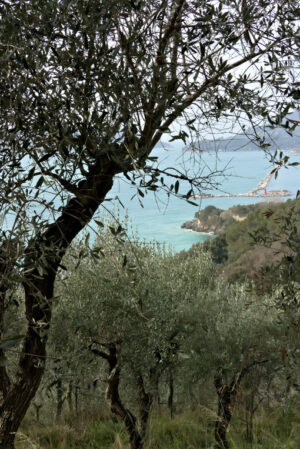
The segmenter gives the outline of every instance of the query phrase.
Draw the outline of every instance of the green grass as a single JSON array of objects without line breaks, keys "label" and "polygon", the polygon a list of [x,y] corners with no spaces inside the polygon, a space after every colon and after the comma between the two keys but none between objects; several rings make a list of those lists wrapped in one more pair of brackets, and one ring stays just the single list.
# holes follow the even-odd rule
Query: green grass
[{"label": "green grass", "polygon": [[213,442],[213,433],[206,418],[204,422],[200,415],[193,413],[187,413],[177,416],[172,420],[165,416],[157,416],[152,419],[147,443],[147,447],[154,449],[194,449],[211,447],[210,446]]},{"label": "green grass", "polygon": [[59,424],[43,423],[32,423],[33,419],[29,415],[25,419],[21,430],[18,434],[16,440],[16,449],[22,449],[32,448],[37,449],[86,449],[111,448],[117,440],[122,441],[122,447],[126,445],[128,441],[127,435],[122,423],[101,413],[91,413],[87,411],[77,416],[73,414],[68,414],[64,416]]},{"label": "green grass", "polygon": [[[16,449],[129,449],[129,439],[122,423],[102,413],[92,413],[84,412],[79,416],[65,415],[60,424],[35,423],[28,415],[17,437]],[[172,421],[165,413],[154,413],[150,423],[148,439],[144,449],[214,449],[214,423],[215,415],[212,411],[202,408],[195,412],[178,413]],[[245,427],[242,415],[234,417],[228,436],[231,449],[300,449],[300,413],[295,409],[284,412],[278,409],[262,410],[254,419],[254,441],[252,445],[245,441]]]}]

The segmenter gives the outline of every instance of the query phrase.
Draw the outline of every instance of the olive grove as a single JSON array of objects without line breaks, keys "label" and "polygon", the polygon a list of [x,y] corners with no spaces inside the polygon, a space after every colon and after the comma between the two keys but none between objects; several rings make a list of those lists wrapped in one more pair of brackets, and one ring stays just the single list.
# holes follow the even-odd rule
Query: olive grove
[{"label": "olive grove", "polygon": [[[97,410],[104,410],[104,397],[108,410],[123,422],[132,449],[143,448],[150,431],[149,424],[152,411],[156,413],[165,403],[172,419],[179,402],[185,411],[192,406],[198,408],[205,403],[204,390],[209,391],[209,407],[214,418],[214,430],[208,430],[211,440],[214,434],[217,447],[223,449],[229,447],[227,435],[236,410],[245,409],[247,440],[253,440],[253,416],[260,403],[266,399],[269,389],[277,391],[271,384],[275,380],[284,386],[288,368],[282,359],[281,347],[294,339],[286,333],[289,327],[287,319],[279,325],[275,299],[269,296],[260,298],[244,284],[228,285],[225,280],[212,278],[215,268],[208,254],[203,249],[185,259],[161,248],[137,242],[133,245],[116,241],[108,229],[101,232],[95,244],[102,247],[103,257],[96,261],[90,254],[78,265],[77,260],[68,253],[64,260],[68,271],[62,273],[57,283],[53,325],[50,332],[49,359],[43,384],[44,391],[52,387],[56,395],[51,399],[39,399],[44,408],[43,419],[48,421],[56,401],[56,420],[60,417],[64,406],[65,413],[72,412],[71,401],[75,407],[75,412],[91,409],[91,399]],[[83,243],[71,250],[78,253],[86,248]],[[79,388],[80,404],[76,398],[75,388]],[[300,371],[295,366],[294,379]]]},{"label": "olive grove", "polygon": [[[166,188],[157,161],[151,159],[151,151],[164,135],[187,142],[204,129],[223,117],[244,127],[246,118],[254,125],[264,120],[293,130],[294,124],[283,119],[299,99],[299,87],[294,77],[299,54],[298,1],[254,2],[227,0],[201,2],[197,0],[155,0],[151,2],[122,0],[52,0],[45,2],[34,0],[2,0],[0,4],[0,163],[1,259],[0,330],[3,335],[0,351],[3,360],[7,346],[17,342],[4,326],[7,303],[13,300],[14,290],[22,288],[24,292],[26,324],[18,360],[12,371],[3,363],[0,369],[0,448],[13,448],[15,434],[39,386],[45,369],[46,345],[50,324],[55,280],[63,256],[73,240],[85,227],[105,200],[117,175],[122,174],[136,184],[139,190]],[[169,170],[176,181],[172,190],[178,193],[180,179],[187,179],[191,188],[181,196],[188,199],[196,189],[202,190],[210,187],[212,180],[208,174],[204,177]],[[253,129],[252,138],[257,138],[261,146],[267,149],[267,141]]]}]

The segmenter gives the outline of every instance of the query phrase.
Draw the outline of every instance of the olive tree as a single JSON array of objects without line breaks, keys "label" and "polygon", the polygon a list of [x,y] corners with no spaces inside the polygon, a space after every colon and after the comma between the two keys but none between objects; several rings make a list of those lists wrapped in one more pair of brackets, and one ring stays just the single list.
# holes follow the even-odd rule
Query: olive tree
[{"label": "olive tree", "polygon": [[[45,351],[51,316],[54,282],[64,253],[78,233],[87,225],[108,194],[117,175],[122,173],[143,188],[159,189],[160,171],[151,158],[151,152],[164,134],[185,140],[214,119],[237,117],[248,117],[252,122],[261,117],[279,123],[298,98],[299,88],[293,77],[294,61],[299,52],[297,28],[298,4],[296,0],[278,0],[275,4],[260,0],[254,2],[227,0],[201,2],[197,0],[156,0],[149,2],[133,0],[51,0],[46,3],[35,0],[1,0],[0,5],[1,24],[0,29],[0,146],[1,185],[0,190],[1,215],[3,219],[2,246],[5,255],[0,274],[7,273],[24,287],[26,328],[15,375],[11,376],[1,367],[0,447],[13,448],[15,434],[38,387],[44,372]],[[180,179],[190,179],[190,189],[181,196],[190,197],[194,187],[209,187],[209,179],[171,172],[177,178],[174,189],[178,193]],[[1,286],[1,305],[8,290],[5,274]],[[5,307],[0,306],[2,322]]]},{"label": "olive tree", "polygon": [[258,305],[256,296],[244,285],[228,285],[222,280],[215,283],[214,289],[207,289],[199,293],[194,303],[187,311],[190,316],[190,325],[194,330],[187,341],[186,350],[190,357],[190,382],[196,382],[200,379],[214,384],[217,395],[217,418],[215,422],[215,438],[217,447],[221,449],[227,449],[229,445],[226,435],[232,418],[234,406],[243,381],[254,373],[266,369],[266,377],[281,365],[280,348],[285,329],[277,325],[275,310],[269,299],[264,301],[260,298]]},{"label": "olive tree", "polygon": [[[65,280],[58,284],[57,290],[61,298],[55,309],[56,318],[52,335],[50,349],[54,348],[58,349],[63,334],[67,334],[69,345],[67,352],[77,357],[79,348],[86,354],[91,353],[106,362],[108,373],[104,373],[100,362],[94,385],[98,378],[106,383],[105,397],[111,411],[123,421],[129,434],[132,449],[143,447],[152,406],[159,393],[160,380],[163,374],[173,369],[178,363],[178,355],[186,335],[185,324],[181,317],[182,311],[197,293],[198,289],[207,284],[211,271],[211,264],[206,255],[201,253],[188,263],[178,263],[177,258],[163,248],[137,243],[133,245],[119,241],[108,231],[103,231],[95,243],[94,248],[100,246],[104,256],[96,262],[91,256],[84,259],[75,271],[70,270]],[[88,372],[86,364],[82,374],[87,379]],[[56,357],[63,357],[58,352]]]},{"label": "olive tree", "polygon": [[254,243],[265,247],[271,250],[278,258],[273,263],[264,265],[257,273],[255,286],[258,294],[262,295],[266,292],[274,297],[280,325],[286,327],[286,333],[281,346],[282,361],[285,366],[286,372],[286,378],[288,385],[287,390],[294,388],[299,392],[300,391],[299,370],[299,353],[300,317],[300,240],[299,232],[300,228],[299,217],[300,219],[299,197],[294,201],[288,201],[285,212],[277,216],[272,208],[268,209],[265,214],[269,221],[276,222],[278,229],[273,231],[268,231],[264,228],[259,228],[252,236]]}]

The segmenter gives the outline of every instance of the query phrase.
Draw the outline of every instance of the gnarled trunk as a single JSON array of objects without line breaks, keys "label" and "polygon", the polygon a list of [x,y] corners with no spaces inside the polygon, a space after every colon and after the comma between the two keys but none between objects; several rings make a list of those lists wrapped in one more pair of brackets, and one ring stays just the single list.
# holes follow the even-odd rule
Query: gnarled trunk
[{"label": "gnarled trunk", "polygon": [[113,343],[109,347],[109,355],[107,354],[106,358],[109,364],[109,371],[108,384],[105,395],[106,400],[109,405],[111,412],[118,416],[124,423],[129,435],[131,449],[142,449],[143,445],[143,439],[138,429],[136,417],[126,408],[124,406],[119,395],[120,369],[116,347]]},{"label": "gnarled trunk", "polygon": [[[121,170],[115,163],[99,159],[91,169],[86,179],[76,191],[76,195],[67,203],[60,216],[44,233],[37,236],[30,242],[25,252],[25,265],[23,285],[25,292],[25,300],[27,328],[19,360],[17,372],[13,381],[9,380],[5,369],[0,370],[1,391],[0,410],[0,449],[13,449],[15,435],[40,384],[45,368],[47,337],[51,319],[51,309],[55,279],[60,262],[71,242],[90,220],[112,186],[114,175]],[[3,296],[5,292],[0,292],[0,315],[3,314]],[[1,271],[0,290],[3,277]]]},{"label": "gnarled trunk", "polygon": [[115,344],[111,343],[112,344],[101,344],[108,349],[108,352],[100,350],[90,347],[91,352],[107,361],[109,366],[109,373],[107,381],[107,388],[105,394],[105,398],[109,406],[111,412],[120,418],[123,422],[129,435],[131,449],[142,449],[144,445],[153,398],[152,394],[145,391],[144,382],[142,375],[139,375],[137,379],[138,392],[139,396],[139,423],[131,411],[125,407],[121,400],[119,393],[120,375],[121,371],[119,363],[117,348]]},{"label": "gnarled trunk", "polygon": [[30,286],[26,286],[25,293],[25,299],[27,307],[26,313],[27,313],[28,326],[21,353],[17,372],[15,378],[4,395],[0,405],[0,448],[14,448],[14,443],[15,435],[37,390],[45,368],[45,361],[46,355],[45,348],[47,340],[47,331],[51,316],[51,310],[48,298],[52,298],[53,290],[54,278],[52,274],[51,279],[45,282],[45,295],[42,300],[37,291]]}]

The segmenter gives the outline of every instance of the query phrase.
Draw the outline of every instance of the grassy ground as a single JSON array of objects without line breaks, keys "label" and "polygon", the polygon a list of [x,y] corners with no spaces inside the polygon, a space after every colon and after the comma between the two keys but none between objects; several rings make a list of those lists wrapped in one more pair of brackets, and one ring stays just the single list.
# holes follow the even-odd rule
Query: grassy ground
[{"label": "grassy ground", "polygon": [[[38,423],[29,416],[25,419],[23,426],[17,437],[16,449],[23,449],[129,449],[127,434],[122,424],[117,420],[98,413],[87,411],[76,417],[71,415],[64,416],[60,424]],[[192,413],[179,414],[172,420],[164,414],[154,414],[150,424],[150,429],[146,449],[213,449],[214,445],[213,432],[213,422],[214,416],[200,410]],[[256,417],[254,425],[254,441],[252,445],[245,441],[245,430],[242,418],[236,417],[228,434],[228,440],[232,449],[300,449],[300,413],[295,410],[290,410],[283,413],[282,410],[275,409],[262,412]]]}]

